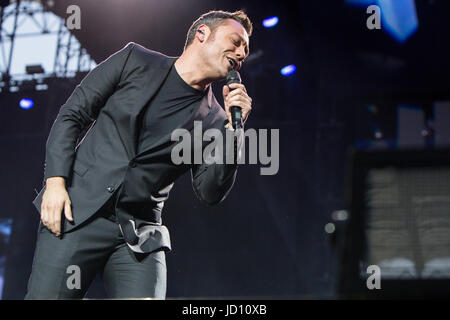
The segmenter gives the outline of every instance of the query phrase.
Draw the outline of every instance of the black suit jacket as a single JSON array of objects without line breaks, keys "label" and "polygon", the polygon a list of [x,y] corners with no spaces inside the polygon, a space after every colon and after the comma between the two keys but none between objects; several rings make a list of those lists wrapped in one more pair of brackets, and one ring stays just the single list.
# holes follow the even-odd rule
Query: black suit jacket
[{"label": "black suit jacket", "polygon": [[[134,43],[130,43],[108,58],[91,71],[76,88],[65,104],[61,108],[50,132],[46,145],[46,155],[44,169],[44,186],[33,202],[40,213],[43,192],[45,191],[45,180],[50,177],[61,176],[66,178],[66,185],[72,204],[72,211],[75,223],[64,222],[63,232],[67,232],[87,220],[120,188],[125,188],[128,200],[140,206],[141,210],[139,219],[151,221],[161,210],[175,179],[191,168],[192,182],[195,193],[199,199],[208,204],[214,204],[223,200],[233,185],[238,165],[215,164],[185,165],[173,165],[167,152],[170,136],[137,154],[137,147],[140,123],[144,108],[159,89],[176,59],[148,49]],[[210,87],[202,100],[195,118],[203,121],[203,130],[214,127],[225,132],[226,114],[215,98]],[[82,129],[91,126],[81,142],[76,147],[76,142]],[[193,129],[193,119],[190,119],[182,126],[189,130]]]}]

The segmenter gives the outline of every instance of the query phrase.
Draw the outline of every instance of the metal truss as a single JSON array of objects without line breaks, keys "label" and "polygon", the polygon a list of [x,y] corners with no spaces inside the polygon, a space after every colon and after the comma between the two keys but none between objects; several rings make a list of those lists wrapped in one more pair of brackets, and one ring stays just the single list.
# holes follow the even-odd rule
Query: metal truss
[{"label": "metal truss", "polygon": [[[70,78],[75,76],[79,72],[86,72],[92,69],[95,65],[95,63],[76,38],[65,25],[65,20],[51,12],[50,8],[53,4],[53,0],[43,1],[19,0],[11,0],[8,5],[4,3],[8,1],[1,1],[0,28],[0,71],[2,75],[3,82],[3,86],[16,85],[22,81],[33,80],[42,80],[46,78],[54,77],[61,78]],[[19,39],[23,45],[25,39],[31,43],[31,40],[46,36],[47,42],[38,45],[44,46],[47,45],[51,50],[47,57],[54,56],[54,61],[52,66],[48,66],[44,72],[28,74],[24,72],[14,72],[13,67],[14,59],[21,55],[30,54],[30,52],[26,52],[21,48],[17,50]],[[50,47],[48,39],[52,39]],[[35,50],[31,46],[28,50]],[[34,62],[38,57],[33,57]]]}]

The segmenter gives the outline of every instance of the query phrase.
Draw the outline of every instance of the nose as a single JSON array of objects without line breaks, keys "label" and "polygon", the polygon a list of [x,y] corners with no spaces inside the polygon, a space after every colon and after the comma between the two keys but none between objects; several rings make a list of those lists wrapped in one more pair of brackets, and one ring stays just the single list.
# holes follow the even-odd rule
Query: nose
[{"label": "nose", "polygon": [[236,55],[238,59],[240,62],[244,60],[246,55],[245,51],[245,47],[241,45],[242,46],[239,46],[236,50]]},{"label": "nose", "polygon": [[237,68],[235,69],[239,70],[241,69],[243,62],[245,58],[245,52],[241,53],[239,51],[236,55],[237,61]]}]

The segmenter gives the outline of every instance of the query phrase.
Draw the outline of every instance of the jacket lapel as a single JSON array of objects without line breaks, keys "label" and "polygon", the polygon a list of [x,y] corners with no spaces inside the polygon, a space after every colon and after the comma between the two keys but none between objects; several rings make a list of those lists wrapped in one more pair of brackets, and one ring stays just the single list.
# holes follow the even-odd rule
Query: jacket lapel
[{"label": "jacket lapel", "polygon": [[166,57],[168,58],[158,61],[157,65],[151,70],[142,75],[143,79],[138,85],[142,85],[142,89],[143,94],[138,97],[134,97],[132,104],[134,106],[130,113],[129,133],[124,132],[125,135],[130,135],[132,142],[126,146],[127,151],[132,158],[136,156],[139,131],[140,126],[139,121],[141,113],[145,107],[158,91],[169,73],[171,67],[177,58],[178,57]]}]

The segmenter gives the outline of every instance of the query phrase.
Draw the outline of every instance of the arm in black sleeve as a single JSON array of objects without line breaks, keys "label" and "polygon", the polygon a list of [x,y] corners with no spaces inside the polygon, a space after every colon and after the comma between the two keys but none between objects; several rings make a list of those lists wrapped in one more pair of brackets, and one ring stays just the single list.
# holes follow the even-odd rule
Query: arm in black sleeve
[{"label": "arm in black sleeve", "polygon": [[76,142],[81,131],[86,127],[94,122],[107,100],[113,93],[117,85],[120,81],[124,67],[134,45],[134,43],[129,43],[124,48],[110,56],[91,71],[87,75],[75,89],[65,104],[61,107],[57,117],[51,129],[46,145],[46,152],[44,176],[44,183],[47,178],[57,176],[68,177],[74,160]]},{"label": "arm in black sleeve", "polygon": [[[241,148],[243,139],[243,133],[241,129],[236,136],[233,143],[227,145],[224,140],[223,146],[225,151],[221,156],[222,160],[222,164],[216,163],[208,164],[204,163],[197,165],[193,165],[191,168],[192,184],[196,195],[201,201],[209,205],[213,205],[219,203],[224,200],[230,191],[234,183],[236,177],[238,165],[238,151]],[[226,157],[231,151],[235,158],[231,164],[226,164]],[[226,134],[228,130],[223,125],[220,130],[225,140]]]}]

